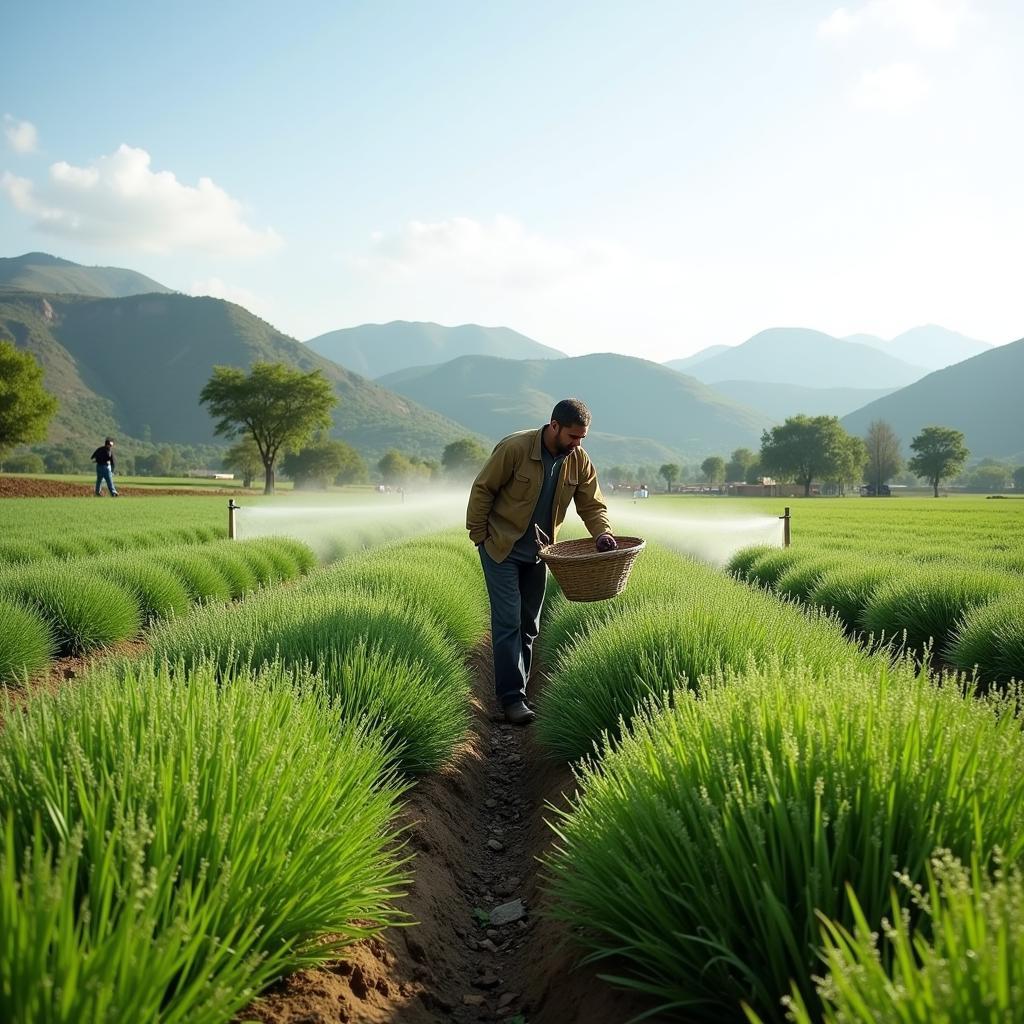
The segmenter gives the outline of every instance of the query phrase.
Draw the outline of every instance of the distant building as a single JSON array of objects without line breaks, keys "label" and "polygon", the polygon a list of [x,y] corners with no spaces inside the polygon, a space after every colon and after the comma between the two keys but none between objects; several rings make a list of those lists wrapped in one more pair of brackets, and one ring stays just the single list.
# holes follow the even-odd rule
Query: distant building
[{"label": "distant building", "polygon": [[231,480],[235,479],[235,473],[217,471],[205,469],[188,470],[187,476],[190,478],[212,479],[219,480]]}]

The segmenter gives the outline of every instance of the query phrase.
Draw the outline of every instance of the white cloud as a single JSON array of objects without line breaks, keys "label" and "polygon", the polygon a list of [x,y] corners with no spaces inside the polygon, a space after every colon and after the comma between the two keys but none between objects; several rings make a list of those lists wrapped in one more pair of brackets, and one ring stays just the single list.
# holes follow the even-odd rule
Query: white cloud
[{"label": "white cloud", "polygon": [[840,39],[879,30],[907,36],[914,45],[926,50],[944,50],[952,48],[956,44],[962,27],[972,17],[971,0],[869,0],[853,10],[843,7],[838,8],[818,25],[818,37]]},{"label": "white cloud", "polygon": [[402,276],[444,275],[471,284],[522,289],[546,288],[591,270],[615,258],[614,247],[598,242],[566,243],[531,233],[515,219],[499,215],[487,224],[464,216],[437,222],[412,221],[395,234],[376,233],[372,238],[371,253],[355,262],[362,267],[388,269]]},{"label": "white cloud", "polygon": [[9,114],[4,114],[4,132],[11,147],[19,154],[27,154],[34,153],[38,146],[38,135],[36,127],[29,121],[21,121]]},{"label": "white cloud", "polygon": [[77,167],[62,161],[51,165],[48,180],[40,185],[5,172],[0,184],[15,207],[36,219],[36,228],[47,233],[99,245],[117,245],[153,252],[191,250],[223,255],[258,255],[280,246],[281,238],[270,228],[258,230],[245,223],[242,205],[209,178],[201,177],[196,186],[185,185],[170,171],[153,172],[148,152],[122,144],[112,155],[101,157],[88,167]]},{"label": "white cloud", "polygon": [[896,63],[882,67],[865,71],[850,92],[850,102],[855,109],[866,111],[881,111],[894,114],[906,114],[917,108],[927,95],[930,89],[929,81],[921,69],[915,65],[907,63]]},{"label": "white cloud", "polygon": [[230,284],[217,277],[212,277],[207,279],[193,281],[189,290],[190,294],[194,296],[208,296],[229,301],[240,305],[264,319],[268,319],[268,315],[271,310],[271,304],[251,290],[235,285]]}]

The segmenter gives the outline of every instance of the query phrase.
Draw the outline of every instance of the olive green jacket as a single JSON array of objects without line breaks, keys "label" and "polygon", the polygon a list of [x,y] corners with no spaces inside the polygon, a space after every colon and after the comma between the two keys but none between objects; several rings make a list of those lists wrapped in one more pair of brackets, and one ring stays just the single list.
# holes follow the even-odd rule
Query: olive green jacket
[{"label": "olive green jacket", "polygon": [[[543,428],[513,433],[499,442],[473,483],[468,503],[466,523],[470,539],[476,545],[483,543],[488,554],[497,562],[503,562],[530,524],[543,482],[543,465],[541,451]],[[571,499],[591,535],[596,537],[611,530],[607,507],[599,488],[596,471],[589,457],[582,448],[576,448],[567,455],[563,462],[552,511],[554,541]]]}]

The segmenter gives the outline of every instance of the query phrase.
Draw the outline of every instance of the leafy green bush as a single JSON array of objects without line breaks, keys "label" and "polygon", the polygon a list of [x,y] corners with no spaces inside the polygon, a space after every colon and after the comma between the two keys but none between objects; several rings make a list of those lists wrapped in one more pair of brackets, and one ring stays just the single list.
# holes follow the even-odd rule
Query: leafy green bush
[{"label": "leafy green bush", "polygon": [[808,599],[813,605],[835,614],[851,632],[860,629],[863,612],[874,592],[881,584],[892,577],[892,570],[887,565],[853,565],[827,570],[808,595]]},{"label": "leafy green bush", "polygon": [[993,881],[975,856],[969,869],[946,852],[934,857],[925,888],[907,893],[928,925],[912,927],[894,894],[891,917],[881,925],[885,943],[879,948],[877,930],[868,923],[853,893],[849,895],[855,927],[854,931],[826,920],[825,941],[828,976],[818,983],[818,994],[824,1006],[823,1015],[811,1014],[797,992],[790,1015],[795,1024],[811,1024],[820,1020],[828,1024],[955,1024],[1002,1024],[1024,1020],[1020,994],[1024,989],[1024,880],[1018,867],[1000,870]]},{"label": "leafy green bush", "polygon": [[692,1019],[735,1019],[741,999],[767,1018],[781,1020],[780,997],[794,984],[805,1000],[814,1001],[813,974],[820,973],[818,911],[849,928],[854,916],[843,886],[849,884],[869,923],[881,920],[894,868],[919,883],[934,849],[944,846],[960,856],[1001,846],[1009,862],[1024,854],[1024,736],[1015,703],[978,698],[914,675],[906,663],[867,670],[847,663],[828,670],[766,668],[728,676],[694,693],[677,693],[675,707],[656,707],[637,719],[617,747],[579,769],[580,792],[567,810],[554,810],[558,843],[546,859],[552,911],[579,935],[593,962],[607,962],[615,982],[651,994],[661,1006]]},{"label": "leafy green bush", "polygon": [[469,689],[466,674],[444,675],[430,669],[423,662],[407,660],[388,650],[386,641],[368,642],[361,640],[327,656],[315,656],[309,660],[318,666],[317,675],[344,721],[367,721],[382,737],[397,767],[405,774],[420,774],[434,771],[449,758],[469,725]]},{"label": "leafy green bush", "polygon": [[450,639],[461,647],[469,647],[478,642],[487,630],[489,622],[489,605],[476,553],[467,558],[464,541],[458,547],[437,539],[427,548],[421,540],[387,546],[360,557],[347,560],[309,580],[308,589],[312,592],[360,590],[370,594],[391,594],[413,607],[421,607],[431,612]]},{"label": "leafy green bush", "polygon": [[741,580],[746,580],[748,572],[753,564],[766,555],[776,552],[781,549],[774,545],[754,545],[743,548],[735,553],[726,564],[726,571]]},{"label": "leafy green bush", "polygon": [[390,823],[401,788],[388,773],[382,742],[356,723],[341,727],[318,687],[275,670],[257,677],[243,671],[221,684],[211,666],[195,668],[185,685],[166,667],[139,665],[120,678],[105,673],[29,702],[23,714],[8,714],[0,740],[0,837],[0,949],[0,1018],[12,1021],[160,1021],[164,1024],[216,1024],[231,1019],[258,991],[281,974],[331,958],[341,947],[397,920],[393,902],[404,880]]},{"label": "leafy green bush", "polygon": [[211,544],[203,553],[206,558],[226,580],[229,586],[232,598],[236,600],[257,589],[259,585],[256,574],[252,569],[243,554],[237,551],[231,550],[229,546]]},{"label": "leafy green bush", "polygon": [[1024,605],[1024,592],[1010,595],[970,609],[957,624],[945,653],[946,658],[955,666],[970,672],[976,667],[983,679],[995,682],[1006,682],[1013,679],[1024,683],[1024,615],[1021,610]]},{"label": "leafy green bush", "polygon": [[770,549],[750,564],[747,569],[746,581],[768,588],[774,588],[779,578],[798,564],[812,557],[812,553],[804,549],[791,548]]},{"label": "leafy green bush", "polygon": [[205,555],[188,548],[173,547],[154,551],[150,556],[155,563],[166,566],[172,570],[184,585],[192,600],[198,603],[205,602],[226,603],[232,599],[232,589],[227,579]]},{"label": "leafy green bush", "polygon": [[774,587],[775,592],[781,596],[805,603],[827,572],[842,565],[841,559],[836,556],[826,557],[811,557],[786,570],[777,580]]},{"label": "leafy green bush", "polygon": [[58,564],[43,561],[15,569],[0,575],[0,594],[15,598],[37,612],[51,626],[58,653],[68,655],[91,651],[137,635],[143,622],[139,601],[130,590],[76,566],[73,562]]},{"label": "leafy green bush", "polygon": [[[906,571],[882,584],[874,590],[861,616],[861,626],[876,636],[893,637],[905,631],[907,645],[921,651],[933,640],[936,651],[944,649],[959,618],[968,611],[1014,589],[1013,583],[1004,573],[949,567],[939,570]],[[1024,601],[1024,588],[1017,587],[1019,598]]]},{"label": "leafy green bush", "polygon": [[14,600],[0,598],[0,683],[14,680],[37,671],[48,664],[54,653],[56,647],[51,628],[40,615]]},{"label": "leafy green bush", "polygon": [[145,555],[128,555],[121,557],[100,556],[92,563],[91,571],[123,587],[135,595],[145,620],[167,619],[186,614],[190,606],[189,594],[175,573],[169,568],[147,562]]}]

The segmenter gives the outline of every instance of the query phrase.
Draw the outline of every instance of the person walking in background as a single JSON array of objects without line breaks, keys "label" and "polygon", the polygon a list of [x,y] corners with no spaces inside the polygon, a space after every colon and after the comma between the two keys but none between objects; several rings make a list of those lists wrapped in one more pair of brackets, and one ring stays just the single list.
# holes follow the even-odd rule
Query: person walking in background
[{"label": "person walking in background", "polygon": [[509,722],[524,726],[536,717],[526,698],[534,644],[538,635],[548,567],[538,557],[537,529],[554,541],[571,499],[600,551],[617,548],[594,466],[580,444],[586,436],[592,416],[584,403],[576,399],[558,401],[544,427],[513,433],[499,442],[476,478],[470,491],[466,523],[470,538],[479,551],[489,598],[496,698]]},{"label": "person walking in background", "polygon": [[101,487],[104,482],[111,497],[119,496],[113,481],[113,473],[115,466],[115,461],[113,449],[114,445],[113,439],[107,437],[103,445],[95,450],[91,457],[92,461],[96,462],[96,477],[95,496],[101,496]]}]

